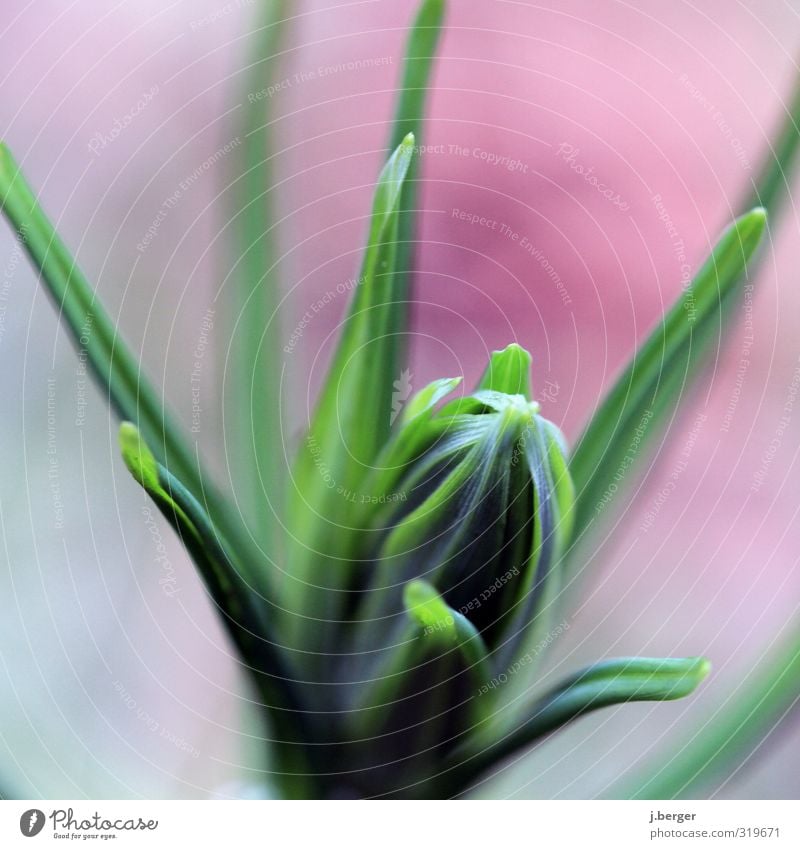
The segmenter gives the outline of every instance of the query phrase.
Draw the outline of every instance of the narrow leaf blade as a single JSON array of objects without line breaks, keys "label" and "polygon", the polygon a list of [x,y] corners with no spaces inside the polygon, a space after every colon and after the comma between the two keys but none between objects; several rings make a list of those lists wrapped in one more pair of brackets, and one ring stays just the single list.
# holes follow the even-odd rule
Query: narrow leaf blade
[{"label": "narrow leaf blade", "polygon": [[[425,111],[433,65],[442,29],[446,5],[444,0],[422,0],[408,37],[404,59],[405,65],[389,145],[394,150],[409,133],[414,133],[418,144],[423,144]],[[401,334],[406,331],[411,285],[412,260],[416,232],[418,185],[417,175],[419,164],[416,160],[411,163],[410,173],[403,189],[398,225],[397,282],[394,294],[395,306],[392,312],[392,333]],[[402,337],[397,336],[398,353],[402,345]]]},{"label": "narrow leaf blade", "polygon": [[226,304],[231,339],[224,402],[231,482],[236,488],[237,502],[260,550],[274,557],[278,535],[276,526],[286,479],[282,452],[275,448],[281,444],[279,389],[280,289],[273,175],[274,144],[273,99],[252,96],[279,78],[280,50],[289,11],[289,0],[267,0],[259,14],[260,26],[254,34],[249,69],[244,73],[240,96],[242,108],[236,113],[241,141],[230,158],[232,169],[229,189],[231,270],[226,283]]},{"label": "narrow leaf blade", "polygon": [[617,380],[582,435],[570,462],[570,469],[576,490],[575,533],[579,535],[602,513],[624,488],[620,483],[665,416],[679,399],[682,388],[695,376],[711,341],[716,337],[727,310],[746,281],[744,272],[764,233],[767,218],[763,209],[755,209],[738,219],[722,236],[711,255],[681,297],[637,351],[632,361]]},{"label": "narrow leaf blade", "polygon": [[160,403],[156,392],[143,374],[139,363],[121,339],[114,324],[40,206],[32,190],[5,144],[0,143],[0,208],[19,237],[34,266],[40,271],[41,279],[75,345],[84,348],[94,376],[108,393],[111,402],[120,416],[137,422],[158,456],[193,486],[200,484],[198,470],[191,453]]},{"label": "narrow leaf blade", "polygon": [[[306,439],[295,464],[291,493],[291,536],[289,555],[290,578],[283,588],[287,599],[287,627],[301,645],[308,638],[322,646],[329,635],[324,620],[337,620],[347,599],[345,591],[352,576],[347,561],[357,540],[357,529],[351,527],[352,501],[360,496],[360,483],[390,435],[393,385],[391,371],[395,347],[390,329],[395,271],[397,224],[401,193],[414,150],[414,136],[408,135],[388,160],[379,177],[375,193],[369,235],[358,285]],[[310,618],[316,621],[313,629],[308,628]]]},{"label": "narrow leaf blade", "polygon": [[267,698],[273,721],[285,733],[294,735],[305,722],[304,698],[288,658],[281,649],[269,625],[270,614],[275,608],[246,583],[219,531],[200,504],[178,479],[157,461],[136,427],[131,422],[122,422],[119,433],[120,448],[124,462],[134,478],[153,500],[188,550],[221,615],[224,624],[244,663]]},{"label": "narrow leaf blade", "polygon": [[85,350],[91,374],[105,392],[112,406],[121,419],[135,422],[158,461],[182,480],[192,493],[225,528],[229,539],[240,546],[242,540],[238,520],[218,493],[176,425],[161,403],[158,394],[149,382],[139,363],[120,336],[115,325],[46,215],[7,147],[0,142],[0,208],[20,238],[34,266],[39,270],[42,283],[58,310],[60,318],[75,345]]},{"label": "narrow leaf blade", "polygon": [[450,760],[454,773],[452,777],[462,789],[484,771],[500,760],[511,755],[584,715],[600,708],[636,701],[661,701],[679,699],[691,694],[709,673],[711,665],[703,658],[620,658],[594,664],[563,682],[535,703],[528,719],[511,732],[489,743],[486,734],[475,734],[452,754]]}]

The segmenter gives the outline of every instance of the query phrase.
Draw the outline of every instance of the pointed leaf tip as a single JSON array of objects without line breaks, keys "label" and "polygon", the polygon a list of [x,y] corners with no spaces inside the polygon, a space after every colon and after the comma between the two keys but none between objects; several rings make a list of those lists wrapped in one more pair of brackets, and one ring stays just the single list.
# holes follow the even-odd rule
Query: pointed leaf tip
[{"label": "pointed leaf tip", "polygon": [[404,605],[409,616],[416,626],[422,629],[423,634],[433,638],[441,646],[457,647],[459,652],[477,687],[481,686],[492,676],[488,659],[488,650],[480,634],[472,623],[462,614],[450,607],[434,586],[422,579],[415,579],[405,585],[403,595]]},{"label": "pointed leaf tip", "polygon": [[532,359],[529,352],[516,343],[512,343],[504,349],[492,352],[489,364],[477,386],[477,390],[489,390],[512,395],[522,395],[530,402],[531,394],[530,374]]},{"label": "pointed leaf tip", "polygon": [[763,207],[755,207],[737,219],[735,225],[744,240],[758,242],[761,238],[768,222],[768,215],[767,210]]},{"label": "pointed leaf tip", "polygon": [[[651,449],[655,432],[661,429],[716,345],[730,320],[732,306],[752,272],[754,256],[765,233],[767,214],[763,207],[756,207],[731,223],[724,231],[708,257],[681,296],[637,350],[596,411],[580,437],[570,463],[577,496],[575,527],[575,536],[582,536],[627,487],[608,484],[621,468],[629,469],[637,456]],[[625,473],[629,483],[634,474]]]},{"label": "pointed leaf tip", "polygon": [[133,423],[125,421],[121,425],[119,431],[119,443],[122,456],[126,466],[136,481],[148,491],[152,492],[160,488],[157,462],[153,454],[143,440],[139,431]]},{"label": "pointed leaf tip", "polygon": [[421,627],[453,630],[453,618],[449,608],[435,589],[424,580],[414,580],[405,585],[404,592],[404,604],[409,614]]}]

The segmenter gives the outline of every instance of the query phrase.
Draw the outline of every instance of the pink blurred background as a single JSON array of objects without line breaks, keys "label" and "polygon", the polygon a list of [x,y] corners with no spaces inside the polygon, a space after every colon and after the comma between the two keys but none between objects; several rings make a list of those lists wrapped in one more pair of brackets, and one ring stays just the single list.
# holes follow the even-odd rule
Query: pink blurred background
[{"label": "pink blurred background", "polygon": [[[516,340],[533,351],[535,391],[550,390],[544,409],[573,439],[636,344],[681,290],[683,273],[695,270],[747,194],[797,74],[800,3],[736,2],[464,2],[451,2],[423,138],[420,245],[411,342],[413,386],[461,372],[474,381],[491,350]],[[25,797],[230,796],[262,793],[259,735],[245,684],[187,559],[166,527],[158,527],[169,561],[156,562],[157,542],[142,510],[145,503],[116,457],[114,420],[93,388],[78,426],[78,360],[6,228],[0,230],[3,443],[0,651],[0,763]],[[228,153],[247,90],[244,80],[260,1],[24,3],[5,3],[0,129],[127,338],[187,425],[191,423],[190,375],[205,314],[214,309],[213,356],[203,362],[199,445],[221,477],[225,468],[217,390],[228,342],[219,285],[226,273]],[[800,589],[796,526],[800,411],[785,410],[800,361],[797,333],[798,215],[792,204],[774,230],[754,294],[701,387],[690,395],[619,534],[594,552],[581,603],[554,658],[563,670],[605,655],[708,655],[716,672],[694,699],[667,705],[633,705],[588,717],[509,768],[482,794],[525,797],[592,797],[649,756],[672,751],[682,731],[708,721],[793,618]],[[278,78],[263,80],[274,121],[285,333],[287,338],[311,303],[356,274],[375,176],[384,157],[404,39],[414,2],[296,3]],[[717,792],[722,797],[798,798],[800,729],[788,723],[750,764]],[[296,387],[287,429],[299,432],[346,301],[341,296],[316,315],[286,363]],[[661,504],[657,495],[671,478],[676,486]],[[57,496],[48,474],[57,456]]]}]

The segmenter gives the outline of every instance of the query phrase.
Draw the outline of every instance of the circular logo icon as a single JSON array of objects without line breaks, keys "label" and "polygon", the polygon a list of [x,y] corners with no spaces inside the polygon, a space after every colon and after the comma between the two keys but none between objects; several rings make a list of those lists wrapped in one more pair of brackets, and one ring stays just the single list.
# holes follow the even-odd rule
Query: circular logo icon
[{"label": "circular logo icon", "polygon": [[38,835],[44,827],[45,821],[45,815],[40,809],[31,809],[24,812],[20,818],[20,829],[22,834],[28,837],[32,837]]}]

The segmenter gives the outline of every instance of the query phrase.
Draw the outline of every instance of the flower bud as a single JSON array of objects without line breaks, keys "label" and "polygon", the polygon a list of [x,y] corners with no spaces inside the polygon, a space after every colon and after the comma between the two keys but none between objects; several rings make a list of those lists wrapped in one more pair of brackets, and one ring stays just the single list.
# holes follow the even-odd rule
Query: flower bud
[{"label": "flower bud", "polygon": [[436,408],[440,400],[455,387],[458,381],[438,381],[425,389],[410,404],[400,428],[382,456],[370,486],[379,503],[363,518],[373,573],[359,611],[362,622],[387,621],[402,611],[402,589],[408,582],[421,578],[436,589],[450,608],[466,617],[477,629],[491,651],[496,651],[492,666],[512,656],[545,619],[557,583],[555,568],[569,536],[573,490],[566,463],[563,437],[556,426],[542,417],[528,390],[529,353],[514,345],[493,355],[489,367],[474,393]]}]

